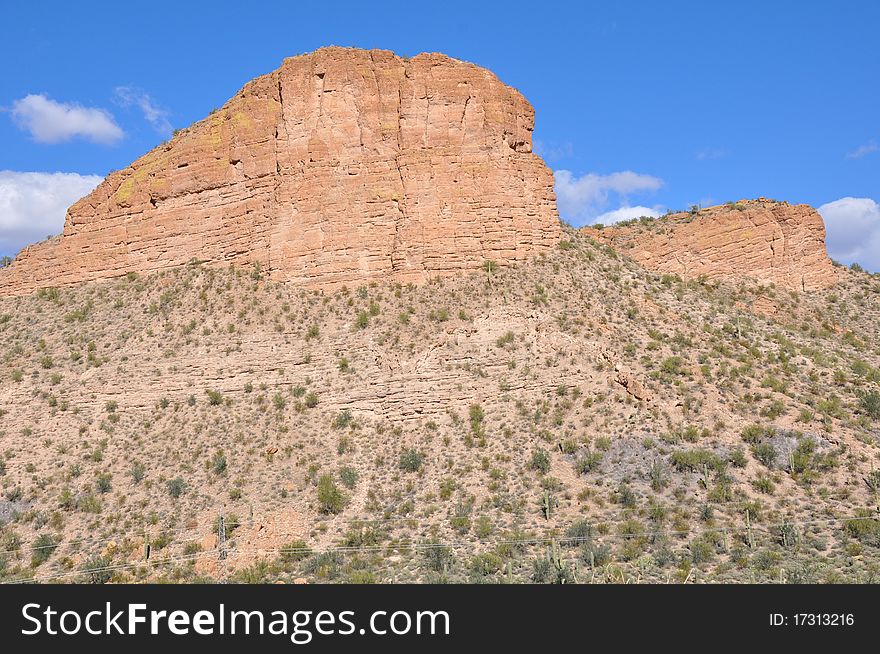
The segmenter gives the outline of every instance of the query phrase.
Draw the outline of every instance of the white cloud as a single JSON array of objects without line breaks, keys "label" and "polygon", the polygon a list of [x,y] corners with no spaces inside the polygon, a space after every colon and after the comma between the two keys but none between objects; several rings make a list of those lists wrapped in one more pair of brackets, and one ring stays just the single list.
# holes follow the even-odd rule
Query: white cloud
[{"label": "white cloud", "polygon": [[709,148],[697,152],[694,157],[699,161],[704,161],[718,159],[724,157],[727,153],[725,150],[713,148]]},{"label": "white cloud", "polygon": [[118,104],[123,107],[137,106],[142,112],[146,120],[151,124],[155,131],[164,136],[170,136],[173,131],[173,127],[168,119],[169,112],[156,104],[149,94],[134,86],[121,86],[115,88],[115,97]]},{"label": "white cloud", "polygon": [[858,263],[868,270],[875,272],[880,271],[880,204],[870,198],[845,197],[822,205],[817,209],[825,221],[827,236],[826,241],[829,254],[832,258],[845,264]]},{"label": "white cloud", "polygon": [[43,95],[32,94],[13,102],[11,111],[13,119],[20,128],[29,132],[34,140],[43,143],[59,143],[79,137],[101,144],[112,144],[121,139],[124,133],[110,113],[103,109],[83,107],[77,104],[57,102]]},{"label": "white cloud", "polygon": [[568,170],[559,170],[554,173],[558,207],[562,217],[576,224],[587,224],[595,221],[604,213],[613,195],[621,205],[621,210],[628,208],[627,196],[636,193],[654,192],[663,186],[663,181],[654,176],[625,171],[605,175],[590,173],[576,177]]},{"label": "white cloud", "polygon": [[0,254],[15,254],[25,245],[45,239],[48,235],[57,234],[62,230],[67,208],[76,201],[93,190],[102,180],[101,176],[64,173],[18,172],[5,170],[0,172]]},{"label": "white cloud", "polygon": [[872,141],[858,147],[853,151],[846,154],[846,158],[851,159],[857,159],[878,151],[880,151],[880,147],[876,142]]},{"label": "white cloud", "polygon": [[659,217],[662,213],[656,209],[644,206],[621,206],[623,207],[603,213],[596,217],[592,222],[608,225],[615,223],[645,216],[652,217]]}]

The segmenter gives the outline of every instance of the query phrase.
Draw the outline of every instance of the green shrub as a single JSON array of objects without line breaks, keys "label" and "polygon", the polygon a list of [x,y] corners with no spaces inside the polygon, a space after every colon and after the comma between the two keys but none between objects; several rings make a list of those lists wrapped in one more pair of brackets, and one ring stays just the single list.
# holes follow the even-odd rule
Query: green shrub
[{"label": "green shrub", "polygon": [[96,481],[96,486],[99,493],[103,494],[108,493],[111,489],[111,485],[112,475],[109,473],[102,473],[97,476]]},{"label": "green shrub", "polygon": [[768,468],[772,468],[776,460],[778,453],[774,446],[769,443],[759,443],[753,446],[752,451],[756,459]]},{"label": "green shrub", "polygon": [[577,473],[582,475],[594,470],[601,464],[603,457],[602,451],[590,450],[576,460],[574,466]]},{"label": "green shrub", "polygon": [[530,460],[529,467],[534,470],[538,471],[542,473],[546,473],[550,470],[551,464],[549,456],[547,452],[541,448],[536,448],[533,452]]},{"label": "green shrub", "polygon": [[341,512],[347,502],[348,498],[338,487],[329,474],[325,474],[320,477],[318,481],[318,496],[319,512],[326,514],[337,514]]},{"label": "green shrub", "polygon": [[496,554],[492,552],[486,552],[473,556],[470,562],[470,570],[473,577],[479,580],[494,574],[500,570],[503,564],[501,558]]},{"label": "green shrub", "polygon": [[847,535],[869,545],[876,546],[880,546],[880,519],[873,517],[870,511],[860,510],[855,518],[844,521],[844,530]]},{"label": "green shrub", "polygon": [[352,423],[353,419],[353,415],[349,409],[345,409],[339,413],[334,421],[334,427],[337,429],[343,429],[347,427]]},{"label": "green shrub", "polygon": [[218,451],[213,456],[210,462],[211,471],[216,475],[221,475],[226,472],[228,463],[225,455],[222,451]]},{"label": "green shrub", "polygon": [[875,420],[880,419],[880,392],[874,390],[866,391],[859,394],[860,404],[861,408],[865,413],[867,415]]},{"label": "green shrub", "polygon": [[109,568],[111,567],[111,562],[106,556],[92,556],[83,563],[82,569],[86,583],[93,584],[106,584],[112,579],[113,573]]},{"label": "green shrub", "polygon": [[406,450],[400,455],[399,466],[401,469],[407,472],[418,472],[422,467],[424,456],[421,452],[411,448]]},{"label": "green shrub", "polygon": [[602,567],[609,563],[611,559],[611,550],[609,546],[603,544],[599,544],[591,541],[586,543],[581,547],[579,556],[585,563],[591,567]]},{"label": "green shrub", "polygon": [[222,393],[218,391],[212,390],[206,390],[206,394],[208,395],[209,405],[214,406],[218,406],[222,404],[224,400]]},{"label": "green shrub", "polygon": [[671,455],[671,464],[680,472],[702,472],[705,466],[716,470],[723,468],[723,462],[713,451],[702,449],[692,449],[690,450],[676,450]]},{"label": "green shrub", "polygon": [[309,557],[311,554],[311,550],[305,541],[297,539],[283,545],[280,549],[280,558],[283,563],[294,563]]},{"label": "green shrub", "polygon": [[31,566],[35,568],[50,558],[58,546],[58,538],[49,534],[42,534],[34,541],[32,549]]},{"label": "green shrub", "polygon": [[344,486],[350,489],[354,489],[358,480],[358,472],[352,467],[346,466],[341,468],[339,472],[340,479]]},{"label": "green shrub", "polygon": [[139,484],[143,479],[145,475],[146,469],[144,465],[139,462],[135,462],[130,470],[130,474],[135,485]]},{"label": "green shrub", "polygon": [[758,443],[766,437],[771,437],[775,434],[775,430],[772,428],[766,428],[759,425],[752,425],[745,427],[741,433],[741,437],[745,442],[753,445]]},{"label": "green shrub", "polygon": [[638,502],[635,494],[628,484],[624,483],[621,483],[615,497],[617,503],[626,508],[634,508]]},{"label": "green shrub", "polygon": [[173,498],[176,499],[182,496],[186,490],[186,485],[184,480],[180,477],[176,477],[167,481],[166,484],[169,495]]},{"label": "green shrub", "polygon": [[453,554],[451,548],[437,541],[426,541],[420,544],[423,552],[423,559],[427,568],[435,572],[445,572],[453,565]]}]

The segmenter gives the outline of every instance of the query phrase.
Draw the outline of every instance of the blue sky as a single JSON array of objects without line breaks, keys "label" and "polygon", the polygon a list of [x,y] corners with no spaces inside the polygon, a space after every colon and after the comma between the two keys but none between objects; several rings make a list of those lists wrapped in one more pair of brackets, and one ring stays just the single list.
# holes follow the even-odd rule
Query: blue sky
[{"label": "blue sky", "polygon": [[330,44],[391,49],[402,56],[436,50],[489,68],[528,98],[536,108],[536,148],[556,172],[561,212],[574,224],[762,196],[821,206],[829,229],[829,248],[834,257],[880,271],[880,50],[876,46],[880,23],[880,3],[872,2],[573,2],[569,3],[389,2],[156,2],[146,3],[9,3],[0,26],[0,254],[13,254],[24,244],[60,230],[65,207],[113,169],[122,168],[168,136],[171,129],[190,124],[224,102],[249,79],[276,68],[283,58]]}]

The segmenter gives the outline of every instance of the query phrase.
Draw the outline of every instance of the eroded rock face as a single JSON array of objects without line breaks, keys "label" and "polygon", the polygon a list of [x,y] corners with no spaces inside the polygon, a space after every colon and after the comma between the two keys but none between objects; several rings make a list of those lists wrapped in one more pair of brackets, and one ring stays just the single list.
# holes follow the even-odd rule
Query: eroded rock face
[{"label": "eroded rock face", "polygon": [[793,290],[806,291],[825,288],[837,282],[838,274],[826,253],[824,224],[820,215],[809,205],[796,205],[761,198],[702,209],[697,214],[684,213],[673,214],[657,220],[617,227],[597,228],[583,228],[591,237],[612,247],[632,258],[647,269],[668,274],[677,274],[684,278],[749,278]]},{"label": "eroded rock face", "polygon": [[110,175],[95,191],[69,208],[62,236],[27,248],[0,275],[1,294],[21,294],[43,287],[159,270],[198,260],[213,263],[258,264],[270,277],[322,288],[380,279],[419,281],[435,275],[475,269],[489,259],[503,265],[552,247],[561,238],[551,172],[530,148],[535,113],[524,97],[485,69],[438,54],[422,54],[405,61],[388,51],[329,48],[285,60],[279,70],[251,81],[223,107],[124,169]]}]

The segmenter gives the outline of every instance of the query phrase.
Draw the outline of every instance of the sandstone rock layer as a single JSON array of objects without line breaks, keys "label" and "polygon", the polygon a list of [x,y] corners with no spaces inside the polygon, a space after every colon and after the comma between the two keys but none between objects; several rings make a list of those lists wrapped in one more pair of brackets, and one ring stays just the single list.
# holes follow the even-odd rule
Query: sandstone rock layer
[{"label": "sandstone rock layer", "polygon": [[69,208],[62,235],[25,249],[0,275],[1,294],[19,294],[46,287],[164,269],[197,260],[212,263],[257,264],[272,278],[321,287],[384,279],[416,282],[434,275],[476,269],[489,259],[503,265],[552,247],[561,238],[551,172],[530,148],[535,112],[523,96],[485,69],[438,54],[422,54],[407,60],[386,51],[328,48],[286,60],[278,70],[250,82],[224,106],[119,172],[112,173],[95,191]]},{"label": "sandstone rock layer", "polygon": [[838,274],[826,253],[824,224],[820,215],[809,205],[795,205],[761,198],[707,208],[695,213],[677,213],[659,219],[606,228],[584,228],[590,236],[629,256],[649,270],[691,278],[699,277],[736,279],[748,277],[763,283],[773,283],[784,288],[801,291],[817,290],[833,285],[838,279]]}]

